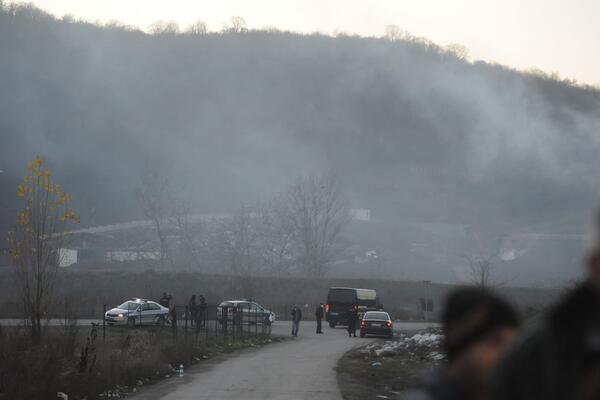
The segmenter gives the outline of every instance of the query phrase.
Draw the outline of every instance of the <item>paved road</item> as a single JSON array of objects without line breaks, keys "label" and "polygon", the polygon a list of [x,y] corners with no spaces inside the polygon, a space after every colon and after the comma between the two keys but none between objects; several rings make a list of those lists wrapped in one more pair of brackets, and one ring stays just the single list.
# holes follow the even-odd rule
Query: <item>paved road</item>
[{"label": "paved road", "polygon": [[[299,337],[284,342],[267,345],[261,348],[241,352],[224,361],[208,367],[194,367],[186,371],[185,377],[175,377],[147,388],[131,398],[137,400],[240,399],[315,400],[342,399],[338,386],[335,369],[338,359],[348,350],[369,343],[372,339],[349,338],[343,328],[330,329],[324,326],[324,335],[315,335],[315,322],[303,321],[301,325]],[[290,322],[278,322],[273,327],[273,335],[289,335],[291,328]],[[407,330],[423,329],[424,326],[406,325]]]},{"label": "paved road", "polygon": [[[409,331],[414,331],[426,329],[432,327],[440,327],[441,324],[433,322],[394,322],[394,332]],[[277,321],[274,327],[274,331],[283,334],[290,330],[290,322],[286,321]],[[0,319],[0,326],[16,326],[23,325],[26,321],[22,319]],[[93,323],[102,324],[102,319],[79,319],[75,322],[80,326],[88,326]],[[52,319],[44,322],[50,326],[61,326],[65,324],[64,319]],[[323,323],[325,333],[330,330],[326,323]],[[305,321],[304,324],[316,324],[313,322],[309,321]],[[334,330],[338,330],[343,331],[345,327],[339,327]],[[183,321],[179,321],[179,324],[183,325]]]}]

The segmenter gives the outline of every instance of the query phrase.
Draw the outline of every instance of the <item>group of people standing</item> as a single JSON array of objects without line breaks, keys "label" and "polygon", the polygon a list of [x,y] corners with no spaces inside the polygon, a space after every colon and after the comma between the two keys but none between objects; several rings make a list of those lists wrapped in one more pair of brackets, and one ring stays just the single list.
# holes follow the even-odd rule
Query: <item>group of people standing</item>
[{"label": "group of people standing", "polygon": [[[347,316],[348,332],[349,336],[353,336],[356,337],[356,329],[358,322],[358,308],[356,305],[347,310]],[[298,336],[299,326],[302,319],[302,310],[296,305],[294,305],[291,310],[292,324],[292,336]],[[325,307],[323,303],[321,303],[316,306],[315,312],[316,326],[316,334],[323,334],[322,327],[322,321],[325,316]]]},{"label": "group of people standing", "polygon": [[[201,295],[196,296],[194,293],[189,300],[187,308],[188,312],[187,316],[191,322],[191,325],[199,327],[205,326],[207,315],[207,305],[205,297]],[[171,295],[166,292],[164,292],[158,303],[170,310],[170,316],[171,324],[175,326],[177,323],[177,314],[175,306],[171,306],[172,295]]]},{"label": "group of people standing", "polygon": [[[292,323],[292,336],[298,336],[300,322],[302,319],[302,313],[301,308],[294,304],[291,311]],[[317,324],[316,333],[319,334],[323,334],[322,327],[322,319],[324,318],[325,312],[324,306],[321,302],[315,309],[315,316]]]},{"label": "group of people standing", "polygon": [[191,296],[188,305],[188,310],[192,326],[204,326],[206,322],[206,318],[207,304],[205,299],[203,295],[198,295],[198,298],[195,294]]}]

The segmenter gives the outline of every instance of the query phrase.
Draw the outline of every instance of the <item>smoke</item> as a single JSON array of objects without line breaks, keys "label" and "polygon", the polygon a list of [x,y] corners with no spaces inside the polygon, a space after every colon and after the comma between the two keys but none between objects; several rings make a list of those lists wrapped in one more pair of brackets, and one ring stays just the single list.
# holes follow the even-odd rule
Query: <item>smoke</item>
[{"label": "smoke", "polygon": [[[374,218],[404,227],[411,223],[428,222],[475,225],[489,236],[556,223],[563,230],[577,231],[598,196],[600,92],[482,62],[470,64],[427,42],[306,35],[272,32],[257,32],[192,35],[153,35],[80,23],[59,22],[38,12],[0,14],[0,140],[0,169],[5,170],[0,182],[15,182],[29,159],[40,153],[47,157],[66,189],[73,193],[84,222],[97,224],[141,218],[133,193],[147,162],[160,159],[169,166],[176,187],[185,188],[195,212],[219,212],[256,199],[268,199],[297,177],[309,172],[332,171],[340,178],[354,206],[372,209]],[[0,231],[6,228],[13,203],[10,189],[2,194],[5,210]]]}]

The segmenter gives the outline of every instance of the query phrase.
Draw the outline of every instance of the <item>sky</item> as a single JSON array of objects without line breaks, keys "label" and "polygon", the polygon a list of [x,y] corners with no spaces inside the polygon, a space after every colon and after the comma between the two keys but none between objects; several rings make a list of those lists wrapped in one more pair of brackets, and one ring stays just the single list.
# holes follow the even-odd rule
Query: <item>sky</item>
[{"label": "sky", "polygon": [[129,0],[32,0],[37,6],[59,17],[66,14],[92,21],[118,20],[145,29],[156,20],[174,20],[183,28],[197,20],[207,22],[209,30],[219,30],[233,16],[242,16],[250,28],[275,27],[304,33],[319,32],[330,34],[340,32],[369,36],[382,36],[386,25],[396,25],[414,35],[425,37],[440,45],[459,43],[469,48],[470,59],[501,63],[521,70],[538,69],[589,84],[600,85],[600,24],[596,23],[600,12],[600,0],[337,0]]}]

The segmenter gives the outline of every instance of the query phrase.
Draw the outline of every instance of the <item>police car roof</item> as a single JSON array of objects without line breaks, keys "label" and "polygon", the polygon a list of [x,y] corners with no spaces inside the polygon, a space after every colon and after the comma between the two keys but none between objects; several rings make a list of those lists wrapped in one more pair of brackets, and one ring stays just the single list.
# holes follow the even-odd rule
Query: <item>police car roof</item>
[{"label": "police car roof", "polygon": [[129,301],[140,303],[145,303],[149,301],[150,300],[139,298],[131,298]]}]

